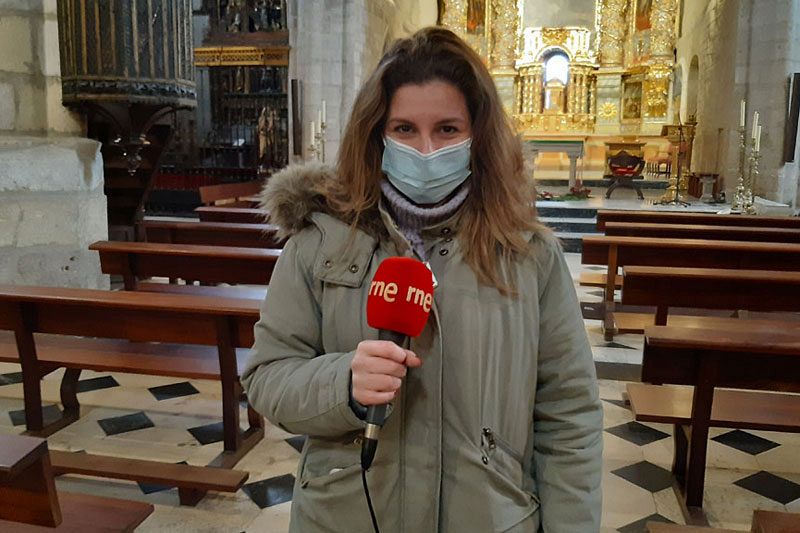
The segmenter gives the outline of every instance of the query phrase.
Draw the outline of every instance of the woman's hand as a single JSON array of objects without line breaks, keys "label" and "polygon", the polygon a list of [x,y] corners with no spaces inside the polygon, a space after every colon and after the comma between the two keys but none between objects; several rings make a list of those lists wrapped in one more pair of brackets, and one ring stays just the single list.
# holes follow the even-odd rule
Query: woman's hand
[{"label": "woman's hand", "polygon": [[351,392],[355,400],[365,406],[386,404],[395,398],[409,367],[413,369],[422,365],[422,360],[410,350],[403,349],[393,342],[389,341],[367,340],[359,343],[351,363],[352,379],[352,387]]}]

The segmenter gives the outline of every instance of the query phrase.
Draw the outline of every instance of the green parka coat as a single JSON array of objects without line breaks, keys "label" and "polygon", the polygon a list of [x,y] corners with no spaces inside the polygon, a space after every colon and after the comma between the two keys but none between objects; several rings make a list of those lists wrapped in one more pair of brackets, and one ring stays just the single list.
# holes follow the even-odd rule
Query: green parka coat
[{"label": "green parka coat", "polygon": [[[545,230],[530,236],[531,253],[503,273],[515,282],[520,296],[506,298],[495,289],[480,284],[460,253],[457,217],[423,234],[432,270],[438,281],[433,312],[421,336],[411,340],[410,348],[425,362],[421,368],[409,370],[382,431],[376,458],[367,476],[382,533],[546,532],[551,533],[590,533],[600,530],[602,415],[592,357],[570,274],[557,241]],[[289,239],[276,266],[255,330],[255,344],[242,378],[250,403],[271,422],[292,433],[309,435],[296,474],[290,528],[293,533],[327,532],[368,533],[372,530],[360,476],[360,433],[364,425],[349,406],[350,363],[359,341],[377,338],[377,332],[366,324],[365,311],[369,282],[384,257],[413,254],[383,209],[352,233],[349,225],[327,212],[319,183],[332,178],[331,170],[319,165],[292,166],[273,177],[264,192],[264,205]]]}]

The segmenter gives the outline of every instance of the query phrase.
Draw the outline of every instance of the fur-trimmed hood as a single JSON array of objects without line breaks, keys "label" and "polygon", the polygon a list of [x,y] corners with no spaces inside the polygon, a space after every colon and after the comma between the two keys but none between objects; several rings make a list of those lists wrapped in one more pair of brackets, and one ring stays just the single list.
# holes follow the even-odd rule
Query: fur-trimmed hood
[{"label": "fur-trimmed hood", "polygon": [[[309,162],[286,167],[269,178],[260,195],[260,206],[268,212],[268,222],[278,227],[278,237],[282,239],[287,238],[297,233],[312,223],[311,217],[312,213],[325,213],[347,224],[351,224],[353,219],[335,211],[331,208],[325,196],[331,181],[338,179],[334,167],[317,162]],[[377,209],[361,216],[358,223],[360,229],[373,236],[377,236],[386,233]]]}]

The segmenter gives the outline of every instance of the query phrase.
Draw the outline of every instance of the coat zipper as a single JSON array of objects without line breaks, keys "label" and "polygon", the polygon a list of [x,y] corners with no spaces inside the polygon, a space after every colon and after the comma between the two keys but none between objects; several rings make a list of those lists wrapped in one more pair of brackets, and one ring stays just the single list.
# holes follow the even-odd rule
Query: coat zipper
[{"label": "coat zipper", "polygon": [[[488,449],[491,453],[498,447],[519,462],[522,463],[522,457],[514,450],[506,442],[496,435],[490,427],[482,427],[482,441],[486,443]],[[484,464],[488,464],[488,457],[484,455],[483,460]]]}]

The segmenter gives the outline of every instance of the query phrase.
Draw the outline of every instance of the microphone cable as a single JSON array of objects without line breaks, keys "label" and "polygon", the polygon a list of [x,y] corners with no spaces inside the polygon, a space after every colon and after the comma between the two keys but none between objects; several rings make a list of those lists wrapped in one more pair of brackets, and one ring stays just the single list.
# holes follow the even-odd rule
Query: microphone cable
[{"label": "microphone cable", "polygon": [[372,501],[369,491],[366,476],[367,469],[362,467],[361,471],[362,477],[363,486],[369,510],[373,527],[375,533],[380,533],[380,532],[377,520]]}]

